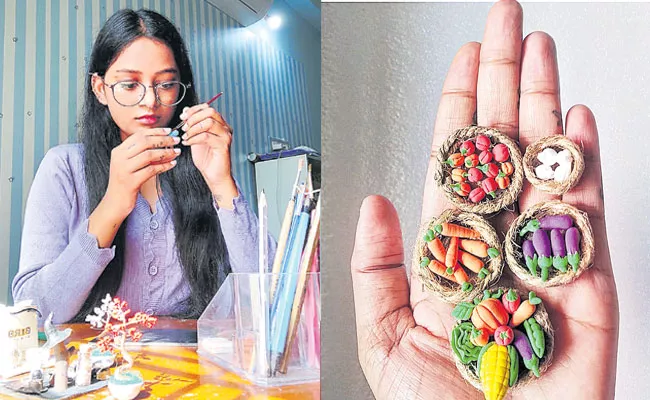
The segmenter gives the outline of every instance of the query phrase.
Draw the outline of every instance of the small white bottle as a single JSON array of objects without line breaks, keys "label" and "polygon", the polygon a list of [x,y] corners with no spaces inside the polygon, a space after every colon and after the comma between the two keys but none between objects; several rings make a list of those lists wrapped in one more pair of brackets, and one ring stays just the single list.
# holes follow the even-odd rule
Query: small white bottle
[{"label": "small white bottle", "polygon": [[91,358],[91,348],[89,344],[80,344],[79,349],[78,362],[77,367],[75,383],[76,386],[87,386],[91,384],[92,367]]}]

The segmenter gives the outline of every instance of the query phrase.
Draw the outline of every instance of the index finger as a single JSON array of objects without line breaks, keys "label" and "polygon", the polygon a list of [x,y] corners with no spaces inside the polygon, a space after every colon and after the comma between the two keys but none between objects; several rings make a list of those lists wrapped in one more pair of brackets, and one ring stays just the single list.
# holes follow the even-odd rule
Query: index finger
[{"label": "index finger", "polygon": [[434,129],[433,139],[424,191],[422,214],[422,221],[425,221],[438,214],[451,205],[440,190],[436,190],[436,184],[433,176],[439,148],[449,135],[458,129],[472,125],[476,108],[476,95],[478,73],[480,44],[475,42],[470,42],[460,48],[453,60],[444,83]]}]

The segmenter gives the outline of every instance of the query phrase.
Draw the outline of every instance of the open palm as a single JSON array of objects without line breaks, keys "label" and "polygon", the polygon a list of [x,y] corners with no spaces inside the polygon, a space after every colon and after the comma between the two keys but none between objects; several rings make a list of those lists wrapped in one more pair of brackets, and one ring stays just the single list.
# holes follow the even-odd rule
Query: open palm
[{"label": "open palm", "polygon": [[[451,206],[433,181],[433,167],[438,147],[455,130],[477,122],[479,126],[495,127],[519,142],[522,148],[544,136],[562,133],[583,147],[586,164],[585,172],[578,186],[562,196],[547,195],[526,183],[518,202],[518,210],[524,210],[541,201],[557,199],[573,205],[589,214],[596,242],[596,254],[593,266],[571,284],[547,289],[532,288],[544,301],[555,330],[555,344],[553,364],[542,376],[526,386],[508,393],[513,398],[543,399],[570,398],[608,399],[614,396],[618,331],[618,302],[609,253],[605,224],[597,127],[592,113],[585,106],[573,106],[567,114],[565,131],[562,123],[559,90],[559,79],[555,48],[552,38],[541,32],[532,33],[522,41],[522,9],[515,1],[503,1],[494,5],[489,13],[483,43],[469,43],[461,48],[453,61],[445,82],[437,116],[423,203],[422,220],[426,221]],[[376,397],[382,399],[483,398],[482,394],[463,380],[454,363],[448,337],[454,323],[451,313],[452,306],[423,291],[415,274],[409,286],[404,265],[404,251],[398,217],[389,201],[379,196],[370,196],[362,204],[352,261],[352,267],[360,364]],[[518,212],[504,212],[490,220],[502,237]],[[509,286],[515,279],[505,268],[500,286]]]}]

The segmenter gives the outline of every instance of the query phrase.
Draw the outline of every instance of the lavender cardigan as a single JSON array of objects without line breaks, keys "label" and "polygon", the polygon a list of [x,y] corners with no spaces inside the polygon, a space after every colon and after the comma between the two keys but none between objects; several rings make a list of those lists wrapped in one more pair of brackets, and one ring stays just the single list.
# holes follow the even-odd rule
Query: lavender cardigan
[{"label": "lavender cardigan", "polygon": [[[12,290],[15,302],[31,298],[45,317],[52,311],[56,323],[68,321],[76,315],[99,277],[115,254],[115,246],[99,249],[96,237],[88,232],[88,200],[83,165],[83,147],[79,144],[59,145],[49,150],[42,161],[32,184],[26,206],[22,239],[19,270],[13,281]],[[153,215],[146,200],[138,194],[136,206],[127,219],[124,271],[121,284],[115,296],[127,301],[133,312],[140,311],[158,315],[168,315],[183,311],[181,304],[189,295],[189,285],[183,276],[176,246],[170,203],[163,198],[159,199]],[[241,193],[234,201],[234,210],[219,209],[215,204],[228,250],[233,272],[251,272],[257,270],[258,256],[257,218]],[[269,260],[272,261],[276,246],[275,241],[269,236]]]}]

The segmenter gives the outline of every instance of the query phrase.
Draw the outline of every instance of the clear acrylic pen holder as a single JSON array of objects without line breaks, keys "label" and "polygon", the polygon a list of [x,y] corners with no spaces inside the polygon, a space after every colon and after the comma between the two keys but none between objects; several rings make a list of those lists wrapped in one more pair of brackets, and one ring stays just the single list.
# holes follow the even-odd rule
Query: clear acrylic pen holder
[{"label": "clear acrylic pen holder", "polygon": [[[228,277],[197,322],[199,355],[257,385],[271,387],[320,381],[320,273],[309,273],[302,277],[298,274],[264,274],[261,279],[258,273],[230,273]],[[268,314],[264,316],[264,310],[268,310]]]}]

